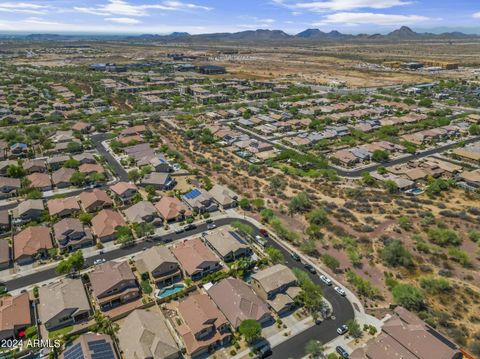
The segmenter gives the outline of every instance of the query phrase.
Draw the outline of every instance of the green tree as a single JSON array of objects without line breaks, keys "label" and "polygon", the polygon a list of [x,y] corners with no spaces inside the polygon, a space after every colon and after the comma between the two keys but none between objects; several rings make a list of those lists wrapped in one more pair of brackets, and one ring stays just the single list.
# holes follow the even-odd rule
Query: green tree
[{"label": "green tree", "polygon": [[250,202],[247,198],[243,198],[238,202],[241,209],[246,210],[250,210],[251,207]]},{"label": "green tree", "polygon": [[241,234],[249,236],[253,236],[254,232],[254,230],[252,226],[246,223],[244,223],[239,221],[235,221],[231,223],[231,226],[234,228]]},{"label": "green tree", "polygon": [[389,154],[387,151],[379,150],[375,150],[372,155],[372,160],[376,162],[384,162],[389,160]]},{"label": "green tree", "polygon": [[383,184],[385,188],[388,192],[393,194],[394,193],[398,192],[398,187],[396,183],[394,181],[390,180],[387,180],[383,182]]},{"label": "green tree", "polygon": [[374,185],[375,184],[375,180],[372,175],[368,172],[363,172],[362,175],[362,180],[363,184],[370,186]]},{"label": "green tree", "polygon": [[327,212],[323,209],[321,208],[317,208],[308,213],[307,217],[310,224],[314,224],[320,226],[324,226],[329,224],[330,223]]},{"label": "green tree", "polygon": [[247,319],[247,320],[242,321],[239,327],[239,332],[245,339],[249,344],[260,338],[261,338],[261,326],[259,322],[255,320],[251,319]]},{"label": "green tree", "polygon": [[69,256],[69,257],[61,261],[57,266],[55,270],[58,274],[66,274],[70,273],[74,271],[79,271],[84,268],[85,261],[83,256],[83,252],[81,251],[77,251]]},{"label": "green tree", "polygon": [[423,305],[423,300],[424,300],[422,291],[418,288],[409,284],[402,283],[398,283],[393,287],[392,292],[393,297],[396,303],[404,307],[409,310],[420,310]]},{"label": "green tree", "polygon": [[348,329],[350,335],[355,338],[360,337],[362,334],[361,326],[360,325],[355,319],[351,319],[346,322],[346,325]]},{"label": "green tree", "polygon": [[480,135],[480,125],[476,124],[472,124],[469,128],[469,131],[470,135],[475,136],[476,136]]},{"label": "green tree", "polygon": [[265,201],[261,198],[256,198],[251,201],[251,204],[256,211],[263,209],[265,206]]},{"label": "green tree", "polygon": [[380,253],[381,259],[388,265],[393,267],[402,266],[406,268],[410,268],[414,266],[413,258],[410,252],[403,246],[402,242],[398,240],[395,240],[390,242],[384,247]]},{"label": "green tree", "polygon": [[301,192],[292,198],[288,206],[289,210],[291,214],[299,212],[303,212],[311,208],[311,202],[306,192]]},{"label": "green tree", "polygon": [[462,239],[455,230],[448,228],[441,228],[437,227],[437,228],[430,229],[427,233],[430,240],[434,243],[441,246],[454,245],[458,245],[462,243]]},{"label": "green tree", "polygon": [[25,172],[23,168],[21,166],[12,164],[7,166],[7,176],[10,177],[17,178],[21,178],[25,176]]},{"label": "green tree", "polygon": [[83,213],[80,213],[78,219],[84,224],[89,224],[91,221],[93,217],[93,214],[85,212],[81,212]]},{"label": "green tree", "polygon": [[137,169],[134,169],[128,172],[128,177],[129,181],[134,182],[132,183],[136,183],[141,179],[141,175],[140,173]]},{"label": "green tree", "polygon": [[340,264],[340,262],[334,257],[328,254],[323,254],[321,257],[322,262],[331,270],[334,272],[339,268]]},{"label": "green tree", "polygon": [[310,339],[305,346],[305,354],[315,358],[324,356],[324,351],[325,349],[321,342],[317,341],[318,340]]},{"label": "green tree", "polygon": [[73,173],[70,179],[70,182],[75,186],[80,187],[84,185],[86,177],[85,174],[78,171],[77,171]]},{"label": "green tree", "polygon": [[131,229],[127,226],[122,226],[117,229],[117,230],[115,235],[116,239],[115,243],[124,245],[129,243],[133,241],[133,237]]},{"label": "green tree", "polygon": [[82,145],[79,143],[75,141],[71,141],[73,142],[68,143],[67,147],[67,151],[70,153],[78,153],[82,151]]},{"label": "green tree", "polygon": [[64,162],[63,167],[76,169],[80,166],[80,162],[77,160],[71,158],[71,159],[68,160]]},{"label": "green tree", "polygon": [[275,264],[282,263],[284,263],[285,259],[284,256],[280,250],[271,246],[268,246],[265,251],[269,257],[271,261]]}]

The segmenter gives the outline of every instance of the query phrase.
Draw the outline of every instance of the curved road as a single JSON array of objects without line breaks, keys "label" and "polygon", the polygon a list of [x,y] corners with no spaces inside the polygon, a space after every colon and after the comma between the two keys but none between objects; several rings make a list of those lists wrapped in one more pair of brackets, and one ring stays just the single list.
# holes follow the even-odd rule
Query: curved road
[{"label": "curved road", "polygon": [[[323,343],[327,343],[337,337],[336,328],[347,321],[354,318],[354,311],[352,305],[346,298],[342,297],[334,291],[332,287],[327,286],[320,280],[318,275],[313,275],[307,272],[313,281],[321,286],[324,293],[324,297],[332,304],[334,319],[330,319],[303,332],[291,338],[274,348],[272,358],[279,359],[300,358],[305,355],[304,349],[307,342],[312,339],[318,340]],[[127,248],[120,248],[108,252],[87,258],[85,262],[87,266],[91,266],[96,259],[103,258],[107,260],[113,260],[137,253],[147,248],[154,246],[155,242],[166,241],[176,241],[203,232],[207,230],[207,223],[197,224],[196,229],[178,234],[174,233],[163,236],[155,237],[152,242],[141,242]],[[19,289],[52,279],[52,281],[58,276],[53,267],[36,273],[10,280],[5,283],[9,290],[14,290]],[[285,258],[287,267],[305,270],[303,264],[292,259],[290,253],[270,238],[267,238],[268,244],[280,250],[283,254]],[[251,226],[255,229],[255,235],[259,235],[259,228],[257,228],[251,223],[245,220],[236,218],[224,218],[213,221],[218,227],[228,225],[235,221],[240,221]]]}]

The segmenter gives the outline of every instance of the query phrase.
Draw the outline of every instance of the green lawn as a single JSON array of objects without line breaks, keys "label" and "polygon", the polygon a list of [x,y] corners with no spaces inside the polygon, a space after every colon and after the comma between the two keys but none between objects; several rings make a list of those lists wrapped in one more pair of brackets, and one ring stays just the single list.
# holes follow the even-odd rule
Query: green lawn
[{"label": "green lawn", "polygon": [[50,331],[49,334],[49,339],[52,339],[62,335],[65,335],[69,333],[73,330],[74,326],[72,325],[54,331]]},{"label": "green lawn", "polygon": [[144,294],[150,294],[154,291],[153,290],[150,284],[148,279],[146,280],[142,280],[140,284],[141,284],[141,287]]}]

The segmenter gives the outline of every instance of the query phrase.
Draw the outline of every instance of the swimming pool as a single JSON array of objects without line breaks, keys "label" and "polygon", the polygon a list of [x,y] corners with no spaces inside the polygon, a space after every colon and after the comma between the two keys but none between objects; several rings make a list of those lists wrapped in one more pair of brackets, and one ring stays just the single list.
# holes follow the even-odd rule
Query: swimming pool
[{"label": "swimming pool", "polygon": [[158,298],[163,298],[168,297],[183,290],[185,287],[185,285],[181,283],[177,284],[175,284],[171,286],[158,290],[155,296]]}]

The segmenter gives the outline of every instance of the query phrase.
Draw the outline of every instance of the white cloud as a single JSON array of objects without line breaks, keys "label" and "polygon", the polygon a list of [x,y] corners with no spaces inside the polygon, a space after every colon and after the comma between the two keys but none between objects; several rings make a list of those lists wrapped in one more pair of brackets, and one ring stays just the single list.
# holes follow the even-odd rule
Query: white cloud
[{"label": "white cloud", "polygon": [[479,18],[480,20],[480,12],[476,12],[478,13],[474,13],[473,16],[475,18]]},{"label": "white cloud", "polygon": [[107,4],[96,6],[98,7],[74,7],[74,10],[84,13],[101,16],[131,16],[136,17],[147,16],[149,15],[148,10],[178,11],[201,10],[211,10],[211,8],[188,3],[184,3],[179,1],[166,1],[156,4],[149,4],[137,5],[131,4],[124,0],[108,0]]},{"label": "white cloud", "polygon": [[0,12],[20,13],[31,14],[46,14],[48,7],[46,6],[36,4],[32,3],[20,2],[5,2],[0,4]]},{"label": "white cloud", "polygon": [[343,24],[348,25],[369,24],[387,26],[395,25],[396,26],[413,24],[431,19],[427,17],[418,15],[397,15],[373,13],[363,13],[341,12],[328,15],[321,19],[321,23],[313,24],[318,26],[326,24]]},{"label": "white cloud", "polygon": [[128,24],[132,25],[141,23],[142,22],[138,20],[133,18],[123,17],[118,17],[116,18],[105,18],[104,20],[120,24]]},{"label": "white cloud", "polygon": [[304,10],[316,12],[341,11],[351,10],[364,8],[379,9],[383,9],[411,4],[412,2],[408,0],[334,0],[320,1],[288,3],[284,0],[272,0],[274,4],[294,9]]},{"label": "white cloud", "polygon": [[52,21],[45,20],[37,17],[31,17],[24,20],[22,20],[26,23],[36,25],[42,25],[53,26],[60,25],[60,23]]}]

